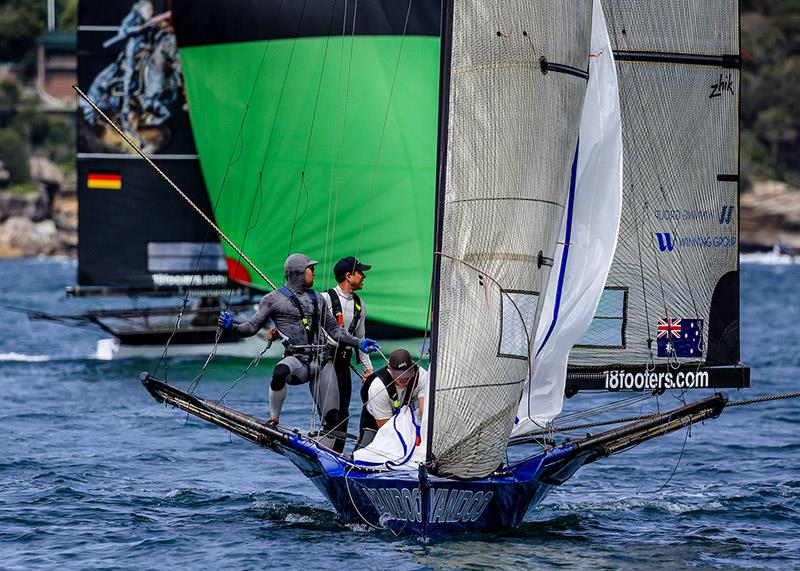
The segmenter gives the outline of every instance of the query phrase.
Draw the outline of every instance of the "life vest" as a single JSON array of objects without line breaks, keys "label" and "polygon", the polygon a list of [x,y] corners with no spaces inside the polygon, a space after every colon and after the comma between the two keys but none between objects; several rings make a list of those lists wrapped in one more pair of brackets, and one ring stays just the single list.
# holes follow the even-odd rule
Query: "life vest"
[{"label": "life vest", "polygon": [[[338,294],[335,288],[332,288],[327,291],[331,301],[331,310],[339,326],[344,328],[344,317],[342,305]],[[362,306],[360,298],[353,292],[353,299],[354,303],[353,316],[349,327],[347,330],[350,335],[355,335],[357,324],[362,314]],[[339,345],[334,354],[336,364],[347,367],[353,353],[353,349],[349,347]]]},{"label": "life vest", "polygon": [[[332,312],[340,327],[344,328],[344,317],[342,305],[338,293],[335,288],[330,288],[328,292],[331,302],[331,306]],[[354,308],[353,313],[353,317],[350,325],[347,331],[352,335],[354,335],[355,330],[362,313],[362,308],[361,301],[358,295],[353,293]]]},{"label": "life vest", "polygon": [[[306,316],[301,303],[295,294],[288,287],[284,286],[277,290],[285,296],[295,307],[298,311],[304,328],[306,332],[308,345],[313,345],[314,341],[319,325],[319,305],[316,293],[310,288],[306,290],[312,302],[312,315],[310,323]],[[290,340],[293,344],[295,340]]]},{"label": "life vest", "polygon": [[398,397],[398,392],[394,381],[386,366],[367,377],[361,388],[360,393],[362,401],[362,410],[360,424],[360,430],[363,435],[364,429],[378,430],[377,422],[373,415],[367,410],[367,403],[369,399],[369,389],[372,383],[378,378],[384,385],[389,395],[392,404],[393,414],[396,414],[404,406],[410,405],[419,377],[419,369],[417,368],[414,379],[408,383],[402,402]]}]

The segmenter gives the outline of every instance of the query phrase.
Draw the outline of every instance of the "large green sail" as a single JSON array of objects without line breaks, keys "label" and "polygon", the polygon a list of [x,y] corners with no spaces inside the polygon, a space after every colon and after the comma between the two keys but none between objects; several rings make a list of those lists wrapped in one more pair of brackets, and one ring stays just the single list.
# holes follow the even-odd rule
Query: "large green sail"
[{"label": "large green sail", "polygon": [[[228,7],[208,33],[189,26],[211,26],[207,20],[181,18],[181,8],[197,13],[198,2],[176,2],[174,10],[191,119],[204,176],[219,227],[276,283],[282,282],[282,263],[289,252],[302,252],[318,260],[316,289],[333,285],[332,266],[340,258],[351,254],[373,266],[367,281],[369,317],[388,324],[417,329],[425,328],[431,277],[438,99],[439,29],[424,33],[419,14],[393,8],[382,16],[400,21],[376,25],[369,14],[356,15],[327,2],[312,16],[295,6],[291,14],[279,13],[269,37],[240,42],[253,36],[253,21],[283,9],[278,2],[241,2],[242,6]],[[236,254],[230,249],[225,253],[235,271]],[[245,280],[265,286],[252,271]],[[317,34],[322,14],[324,35]]]}]

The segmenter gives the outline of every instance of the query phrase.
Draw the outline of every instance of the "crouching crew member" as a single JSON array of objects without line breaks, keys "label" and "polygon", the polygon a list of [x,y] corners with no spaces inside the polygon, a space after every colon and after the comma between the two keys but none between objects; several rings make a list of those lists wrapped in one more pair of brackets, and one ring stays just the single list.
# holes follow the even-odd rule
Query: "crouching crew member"
[{"label": "crouching crew member", "polygon": [[361,397],[364,404],[360,424],[360,434],[358,447],[366,447],[371,443],[378,429],[391,419],[396,412],[406,405],[411,407],[419,421],[424,408],[424,400],[428,385],[428,371],[414,363],[409,352],[404,349],[397,349],[390,354],[388,365],[367,378],[361,390]]},{"label": "crouching crew member", "polygon": [[[320,294],[329,305],[337,324],[350,334],[360,338],[365,337],[366,310],[362,301],[355,292],[362,289],[366,271],[372,268],[368,265],[363,264],[353,257],[349,256],[338,261],[334,267],[334,275],[338,286]],[[339,420],[338,432],[346,432],[349,420],[349,408],[352,390],[351,365],[354,349],[329,338],[330,350],[333,357],[333,364],[337,380]],[[370,357],[365,353],[355,348],[360,363],[364,370],[363,379],[373,373]],[[338,452],[343,452],[345,441],[339,437],[334,448]]]},{"label": "crouching crew member", "polygon": [[[284,339],[285,351],[283,358],[274,368],[269,391],[270,422],[277,423],[287,394],[286,384],[312,383],[312,394],[319,391],[317,385],[325,383],[336,385],[335,374],[331,363],[327,376],[322,374],[326,364],[327,339],[319,333],[323,329],[335,340],[345,346],[357,347],[366,353],[379,349],[379,345],[374,340],[357,338],[338,326],[333,320],[326,302],[318,296],[311,287],[314,281],[314,268],[317,262],[302,254],[291,254],[284,264],[286,282],[284,286],[265,295],[252,318],[241,324],[233,323],[230,312],[221,312],[218,325],[225,330],[231,330],[243,337],[253,336],[271,320]],[[323,429],[330,425],[331,429],[338,420],[338,407],[333,412],[319,410],[323,420]],[[332,424],[326,421],[326,412],[331,418]]]}]

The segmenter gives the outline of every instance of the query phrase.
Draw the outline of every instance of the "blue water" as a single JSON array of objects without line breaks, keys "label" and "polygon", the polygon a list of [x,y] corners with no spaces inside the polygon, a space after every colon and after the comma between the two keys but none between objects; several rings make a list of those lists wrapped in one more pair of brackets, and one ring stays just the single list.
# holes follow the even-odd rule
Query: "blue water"
[{"label": "blue water", "polygon": [[[0,427],[0,567],[8,569],[141,569],[221,567],[228,569],[283,568],[326,568],[457,569],[588,567],[596,568],[800,568],[800,399],[726,410],[718,419],[656,441],[582,469],[570,482],[555,491],[520,529],[504,534],[454,538],[428,546],[357,526],[339,525],[330,506],[288,461],[154,402],[136,379],[139,370],[154,368],[152,359],[100,362],[91,357],[102,332],[45,322],[30,322],[20,314],[0,309]],[[800,371],[798,289],[800,266],[742,265],[742,356],[753,368],[752,389],[731,395],[732,399],[798,390]],[[0,286],[5,304],[63,313],[97,305],[97,300],[65,300],[62,286],[74,281],[74,261],[50,260],[0,261]],[[264,416],[269,363],[263,363],[235,388],[227,403]],[[217,360],[200,383],[199,394],[219,397],[245,364],[240,360]],[[284,415],[285,423],[308,426],[310,402],[305,388],[291,390]],[[184,387],[200,367],[196,361],[171,362],[168,379]],[[567,402],[569,409],[586,408],[607,397],[577,397]],[[659,406],[671,406],[675,399],[665,394]]]}]

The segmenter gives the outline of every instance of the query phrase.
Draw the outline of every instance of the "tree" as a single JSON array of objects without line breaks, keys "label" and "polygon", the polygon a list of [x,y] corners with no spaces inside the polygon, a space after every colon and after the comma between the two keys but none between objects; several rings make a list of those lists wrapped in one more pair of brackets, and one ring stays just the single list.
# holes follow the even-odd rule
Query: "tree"
[{"label": "tree", "polygon": [[0,157],[9,173],[11,184],[17,184],[26,183],[30,181],[27,146],[17,132],[11,129],[0,129]]}]

